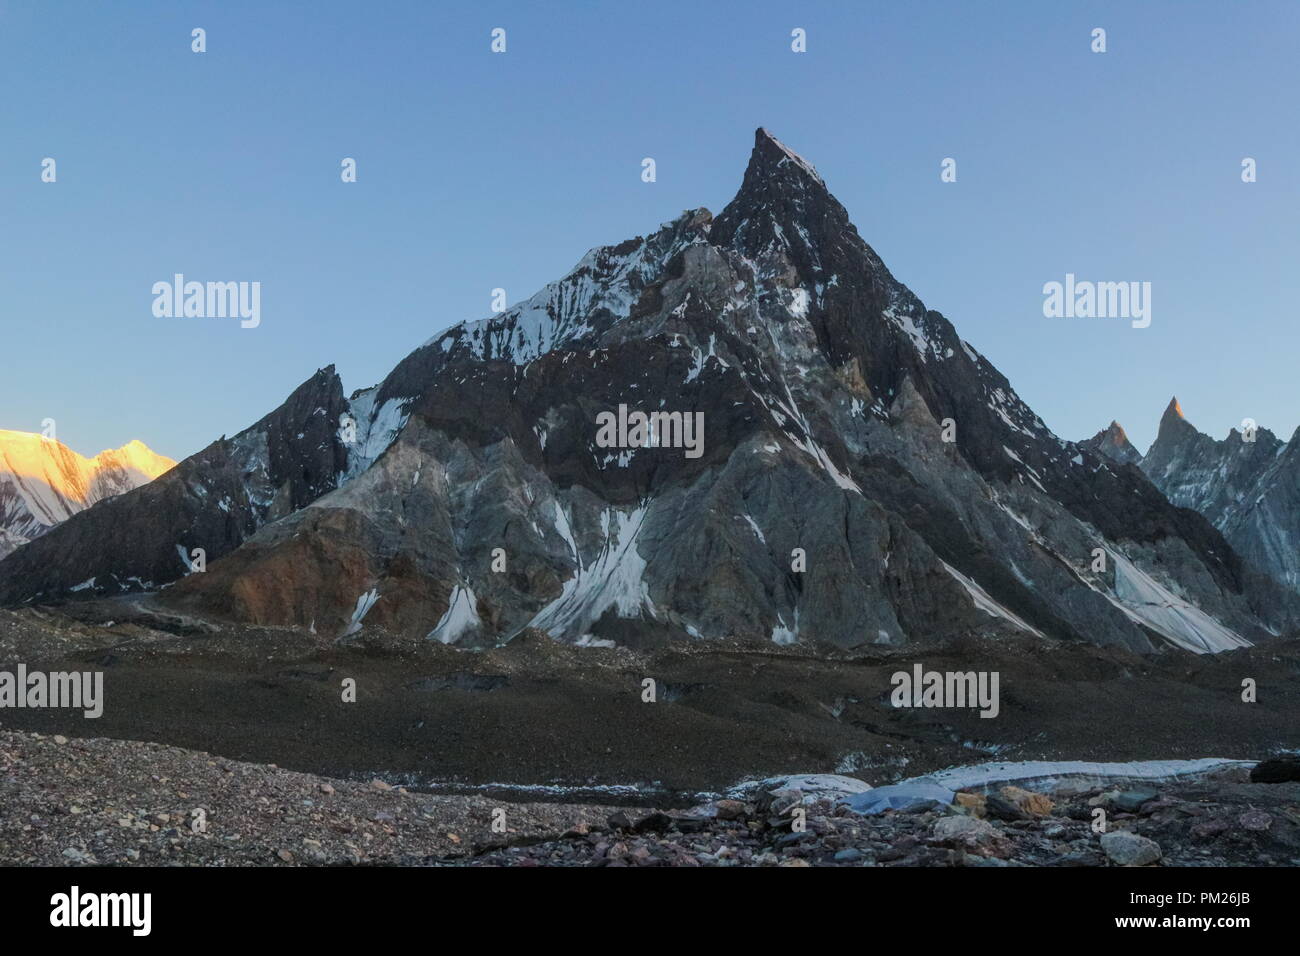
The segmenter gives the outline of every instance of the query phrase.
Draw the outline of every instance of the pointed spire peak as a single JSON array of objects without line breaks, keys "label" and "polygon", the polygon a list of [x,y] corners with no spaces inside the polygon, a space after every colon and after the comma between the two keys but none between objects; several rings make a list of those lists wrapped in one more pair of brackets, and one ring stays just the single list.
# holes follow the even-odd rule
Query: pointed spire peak
[{"label": "pointed spire peak", "polygon": [[[778,139],[764,127],[756,129],[754,150],[750,162],[751,169],[762,160],[773,159],[777,167],[788,162],[811,177],[820,185],[825,186],[824,181],[813,165]],[[763,163],[764,166],[770,167],[771,163]]]},{"label": "pointed spire peak", "polygon": [[829,241],[839,241],[846,230],[855,233],[846,211],[832,195],[812,164],[778,140],[766,128],[758,128],[740,189],[732,200],[713,221],[710,236],[715,245],[733,245],[745,255],[753,258],[773,244],[787,248],[792,244],[803,247],[794,255],[810,267],[816,258],[810,248]]},{"label": "pointed spire peak", "polygon": [[1180,404],[1175,396],[1171,399],[1160,420],[1157,436],[1157,441],[1164,436],[1177,436],[1181,437],[1199,431],[1185,417]]},{"label": "pointed spire peak", "polygon": [[1123,463],[1138,463],[1142,456],[1132,444],[1122,426],[1113,419],[1109,426],[1092,437],[1079,444],[1098,452],[1111,459]]}]

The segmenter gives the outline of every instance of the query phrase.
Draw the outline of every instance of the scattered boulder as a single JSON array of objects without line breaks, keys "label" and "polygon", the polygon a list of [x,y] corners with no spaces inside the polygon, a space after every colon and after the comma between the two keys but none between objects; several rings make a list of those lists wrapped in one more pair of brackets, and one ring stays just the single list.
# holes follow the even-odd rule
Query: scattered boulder
[{"label": "scattered boulder", "polygon": [[1251,782],[1262,783],[1279,783],[1300,781],[1300,756],[1283,756],[1259,762],[1251,771],[1250,776]]},{"label": "scattered boulder", "polygon": [[999,794],[989,794],[986,799],[985,804],[986,815],[990,818],[1007,822],[1011,822],[1028,819],[1030,815],[1011,800]]},{"label": "scattered boulder", "polygon": [[1162,858],[1161,848],[1155,841],[1126,830],[1115,830],[1103,834],[1100,839],[1101,847],[1111,861],[1120,866],[1145,866],[1156,862]]},{"label": "scattered boulder", "polygon": [[1009,853],[1010,845],[1000,830],[985,820],[965,815],[955,815],[942,818],[936,822],[932,831],[934,839],[941,844],[980,856],[1003,856]]},{"label": "scattered boulder", "polygon": [[1004,786],[1000,791],[1001,796],[1014,804],[1022,811],[1031,816],[1040,817],[1050,815],[1055,803],[1045,795],[1013,786]]},{"label": "scattered boulder", "polygon": [[935,823],[933,831],[934,837],[942,842],[963,842],[976,841],[997,835],[994,827],[986,821],[967,816],[958,815],[941,818]]},{"label": "scattered boulder", "polygon": [[778,816],[786,814],[794,807],[801,805],[804,801],[804,796],[802,792],[796,789],[779,789],[771,793],[770,804],[767,809],[772,813]]},{"label": "scattered boulder", "polygon": [[1137,813],[1145,803],[1159,796],[1158,792],[1150,788],[1140,787],[1119,792],[1111,801],[1114,808],[1122,812]]},{"label": "scattered boulder", "polygon": [[954,804],[965,809],[970,815],[983,818],[986,814],[986,798],[984,794],[969,792],[957,792],[954,798]]},{"label": "scattered boulder", "polygon": [[717,817],[722,820],[738,820],[745,816],[746,811],[746,807],[744,803],[738,800],[724,799],[716,802],[715,807]]},{"label": "scattered boulder", "polygon": [[1220,819],[1211,819],[1193,825],[1190,830],[1192,837],[1199,840],[1209,840],[1229,830],[1230,826],[1227,821]]},{"label": "scattered boulder", "polygon": [[1260,810],[1252,809],[1240,815],[1237,822],[1245,829],[1257,832],[1266,832],[1271,826],[1274,818],[1268,813]]},{"label": "scattered boulder", "polygon": [[674,824],[674,818],[668,814],[660,811],[655,811],[642,817],[633,823],[631,829],[639,833],[662,832],[666,831]]}]

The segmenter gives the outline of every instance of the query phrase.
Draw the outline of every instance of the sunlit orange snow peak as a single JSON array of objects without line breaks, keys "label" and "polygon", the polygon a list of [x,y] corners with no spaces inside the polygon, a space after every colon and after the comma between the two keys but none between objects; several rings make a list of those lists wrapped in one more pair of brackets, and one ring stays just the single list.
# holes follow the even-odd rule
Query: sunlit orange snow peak
[{"label": "sunlit orange snow peak", "polygon": [[89,459],[71,450],[57,440],[34,433],[0,430],[0,485],[11,485],[13,494],[22,501],[31,518],[42,525],[56,524],[96,502],[142,485],[175,466],[175,461],[152,451],[142,442],[134,440],[117,449],[107,449]]}]

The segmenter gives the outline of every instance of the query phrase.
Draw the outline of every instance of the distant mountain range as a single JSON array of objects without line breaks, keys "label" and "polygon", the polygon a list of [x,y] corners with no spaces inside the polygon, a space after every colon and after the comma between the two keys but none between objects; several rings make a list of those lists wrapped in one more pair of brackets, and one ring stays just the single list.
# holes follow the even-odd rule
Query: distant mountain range
[{"label": "distant mountain range", "polygon": [[0,558],[96,503],[139,487],[176,465],[173,460],[155,453],[140,441],[132,441],[115,450],[106,450],[89,459],[77,454],[56,440],[32,433],[0,430]]},{"label": "distant mountain range", "polygon": [[[346,398],[332,366],[313,375],[281,407],[232,439],[221,439],[151,483],[72,517],[0,562],[0,602],[17,604],[148,590],[165,607],[214,618],[305,628],[333,638],[369,628],[466,647],[497,645],[532,627],[573,643],[655,644],[730,638],[753,644],[916,645],[972,635],[1018,634],[1151,651],[1170,645],[1199,653],[1229,650],[1298,631],[1300,597],[1235,549],[1210,519],[1167,498],[1140,468],[1120,463],[1121,441],[1072,443],[1055,436],[990,362],[888,272],[811,164],[760,128],[738,194],[719,214],[690,209],[649,235],[594,249],[567,275],[504,313],[451,327],[411,353],[379,384]],[[686,454],[684,427],[700,420],[704,433],[698,455]],[[189,574],[194,548],[205,549],[208,570]]]},{"label": "distant mountain range", "polygon": [[1144,456],[1129,443],[1122,428],[1116,422],[1083,444],[1117,461],[1137,465],[1174,505],[1193,509],[1206,517],[1242,556],[1292,590],[1300,590],[1300,429],[1285,443],[1267,428],[1233,429],[1220,442],[1197,430],[1185,417],[1175,397],[1162,415],[1157,438]]}]

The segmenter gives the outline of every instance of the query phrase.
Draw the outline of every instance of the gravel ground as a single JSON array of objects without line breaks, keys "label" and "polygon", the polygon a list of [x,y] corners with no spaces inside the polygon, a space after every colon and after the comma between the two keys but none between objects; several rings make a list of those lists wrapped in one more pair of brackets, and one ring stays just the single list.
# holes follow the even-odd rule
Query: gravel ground
[{"label": "gravel ground", "polygon": [[[507,804],[476,796],[435,796],[393,788],[381,782],[350,782],[213,757],[207,754],[151,743],[0,732],[0,865],[101,865],[124,864],[231,866],[250,865],[419,864],[465,857],[491,844],[554,837],[576,827],[604,824],[610,808],[561,804]],[[504,833],[493,832],[493,810],[504,809]]]},{"label": "gravel ground", "polygon": [[[862,817],[830,798],[792,790],[758,791],[745,800],[722,799],[683,812],[589,804],[507,803],[480,796],[433,795],[392,787],[382,781],[350,782],[224,759],[164,745],[90,738],[80,739],[0,731],[0,865],[203,865],[746,866],[929,866],[1300,865],[1300,782],[1252,783],[1243,770],[1164,785],[1094,789],[1055,798],[1016,788],[960,793],[955,804]],[[1108,814],[1105,835],[1092,829],[1098,807]]]},{"label": "gravel ground", "polygon": [[[962,793],[957,804],[913,812],[890,811],[866,818],[829,799],[811,799],[789,791],[766,794],[755,801],[720,801],[699,817],[656,812],[640,818],[621,810],[602,827],[554,841],[488,851],[473,858],[472,865],[541,866],[868,866],[1066,866],[1070,867],[1300,865],[1300,783],[1252,784],[1240,774],[1229,774],[1193,784],[1084,791],[1060,800],[1012,787],[986,794]],[[1093,820],[1098,806],[1108,815],[1105,834],[1094,833]],[[793,808],[803,809],[802,830],[795,825]]]}]

